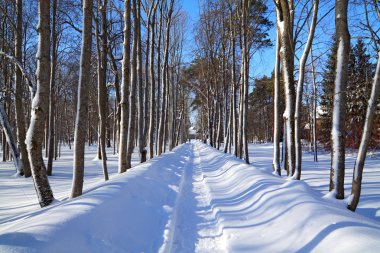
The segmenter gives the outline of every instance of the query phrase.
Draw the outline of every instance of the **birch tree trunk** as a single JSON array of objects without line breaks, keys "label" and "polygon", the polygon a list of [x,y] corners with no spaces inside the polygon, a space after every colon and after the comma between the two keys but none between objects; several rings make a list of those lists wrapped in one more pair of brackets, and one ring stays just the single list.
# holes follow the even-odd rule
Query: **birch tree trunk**
[{"label": "birch tree trunk", "polygon": [[130,101],[129,110],[129,114],[128,135],[127,158],[127,169],[131,168],[131,159],[134,148],[135,131],[136,123],[135,125],[136,117],[136,91],[138,79],[137,72],[137,63],[138,31],[138,17],[137,4],[136,0],[133,0],[132,3],[133,9],[132,7],[133,17],[133,38],[132,51],[131,74],[130,92],[129,103]]},{"label": "birch tree trunk", "polygon": [[55,130],[54,126],[55,108],[55,90],[56,76],[57,54],[57,23],[56,25],[57,19],[57,0],[53,0],[52,13],[53,17],[52,18],[52,31],[51,35],[52,41],[51,49],[52,47],[51,68],[50,88],[49,113],[49,125],[48,146],[47,148],[48,150],[47,176],[52,176],[52,171],[54,152],[54,148]]},{"label": "birch tree trunk", "polygon": [[160,110],[161,82],[161,45],[163,29],[163,2],[161,2],[160,7],[160,18],[159,29],[158,27],[159,32],[157,46],[157,77],[158,83],[157,92],[157,96],[156,125],[156,139],[155,137],[156,143],[156,155],[158,155],[158,149],[159,129],[159,121],[161,113],[160,114]]},{"label": "birch tree trunk", "polygon": [[119,141],[120,129],[119,129],[121,117],[121,108],[119,78],[119,74],[116,60],[114,56],[111,48],[110,47],[108,52],[111,60],[110,64],[114,77],[115,97],[114,113],[113,132],[114,154],[116,154],[116,150],[118,150]]},{"label": "birch tree trunk", "polygon": [[165,118],[166,110],[167,85],[168,75],[168,64],[169,48],[170,36],[171,18],[173,11],[174,0],[171,0],[167,15],[166,22],[165,47],[164,45],[164,63],[162,71],[162,94],[163,100],[161,106],[161,115],[159,123],[158,136],[158,150],[157,154],[161,156],[164,140],[165,128],[166,116]]},{"label": "birch tree trunk", "polygon": [[[17,139],[17,143],[19,147],[21,156],[20,159],[21,160],[20,167],[21,173],[26,177],[30,177],[31,173],[30,164],[28,159],[28,155],[25,142],[26,135],[25,130],[24,110],[23,105],[23,97],[22,74],[20,68],[17,66],[15,66],[15,115],[16,121]],[[16,0],[16,12],[17,24],[16,22],[17,29],[15,33],[15,57],[20,64],[23,58],[22,53],[22,45],[23,23],[23,0]]]},{"label": "birch tree trunk", "polygon": [[107,59],[107,20],[106,16],[107,6],[107,0],[104,0],[101,6],[100,6],[102,26],[101,41],[101,48],[98,52],[100,51],[98,63],[98,100],[99,122],[99,142],[104,178],[106,181],[109,179],[107,165],[106,144],[106,140],[107,106],[107,92],[106,81]]},{"label": "birch tree trunk", "polygon": [[9,122],[9,120],[5,110],[3,101],[0,101],[0,122],[3,129],[3,133],[5,134],[5,140],[6,138],[5,146],[3,142],[3,156],[6,152],[6,147],[5,149],[6,144],[8,144],[13,161],[15,166],[16,172],[19,175],[23,175],[22,164],[20,160],[20,155],[19,151],[17,147],[16,140],[12,131],[12,128]]},{"label": "birch tree trunk", "polygon": [[119,157],[118,172],[121,173],[125,172],[128,168],[127,151],[128,127],[129,113],[128,108],[129,102],[128,95],[129,97],[130,74],[130,37],[131,29],[131,5],[130,0],[125,0],[124,3],[125,10],[124,11],[124,36],[123,49],[122,72],[121,97],[120,106],[121,117],[120,118],[120,126],[119,149]]},{"label": "birch tree trunk", "polygon": [[92,18],[93,0],[84,0],[83,5],[83,25],[82,38],[81,53],[78,88],[77,110],[74,137],[74,152],[73,175],[71,198],[74,198],[82,195],[84,171],[84,165],[85,143],[87,129],[88,113],[88,91],[91,78],[90,72],[91,68],[91,62],[87,59],[91,59],[92,31]]},{"label": "birch tree trunk", "polygon": [[26,141],[29,159],[31,167],[34,184],[38,199],[41,207],[48,206],[54,199],[52,191],[50,187],[46,172],[46,168],[43,159],[42,146],[44,138],[44,127],[48,110],[48,103],[50,80],[50,71],[45,71],[50,69],[50,1],[39,0],[38,7],[39,21],[37,29],[38,33],[38,49],[36,57],[37,59],[37,68],[36,72],[37,82],[37,90],[32,102],[32,108],[30,124],[26,137]]},{"label": "birch tree trunk", "polygon": [[249,76],[249,49],[247,44],[248,28],[249,23],[248,22],[248,16],[249,4],[248,0],[244,0],[243,3],[243,50],[244,72],[244,77],[242,101],[243,108],[242,125],[242,142],[244,155],[244,159],[247,164],[249,164],[248,142],[247,137],[247,120],[248,102],[248,98]]},{"label": "birch tree trunk", "polygon": [[273,143],[274,147],[273,158],[273,169],[274,173],[280,176],[281,176],[280,155],[280,126],[281,128],[280,121],[280,106],[279,102],[280,94],[280,46],[281,48],[280,42],[280,38],[279,33],[277,30],[276,45],[276,56],[275,60],[274,81],[274,126]]},{"label": "birch tree trunk", "polygon": [[222,73],[223,93],[224,99],[223,114],[224,112],[223,119],[223,141],[224,147],[222,152],[227,153],[229,142],[229,119],[230,119],[228,107],[229,96],[228,92],[228,88],[226,80],[226,65],[228,65],[228,59],[226,59],[225,54],[225,49],[223,46]]},{"label": "birch tree trunk", "polygon": [[230,126],[231,138],[230,143],[233,144],[234,148],[234,155],[237,156],[237,127],[236,120],[237,118],[236,113],[237,115],[236,108],[236,59],[235,55],[236,53],[235,32],[235,28],[233,22],[234,18],[233,13],[232,6],[229,6],[230,11],[230,41],[232,53],[232,57],[231,62],[232,60],[231,73],[231,87],[232,97],[230,113],[231,115]]},{"label": "birch tree trunk", "polygon": [[280,34],[281,47],[280,54],[282,62],[282,67],[285,95],[285,102],[284,123],[286,127],[286,153],[285,166],[290,175],[293,175],[295,168],[295,163],[294,126],[295,128],[294,119],[294,98],[295,94],[294,87],[294,77],[293,73],[294,69],[294,57],[293,50],[294,50],[292,38],[293,30],[293,15],[294,11],[293,6],[293,1],[281,0],[276,0],[276,5],[277,27]]},{"label": "birch tree trunk", "polygon": [[[159,1],[160,0],[156,0],[158,1],[154,4],[154,7],[152,13],[152,17],[150,25],[151,36],[150,47],[149,74],[150,72],[150,105],[149,128],[149,153],[150,159],[152,159],[154,155],[153,145],[154,143],[154,132],[155,114],[156,110],[155,105],[156,104],[155,99],[155,74],[154,70],[155,66],[154,67],[155,53],[155,27],[156,15],[156,11]],[[153,1],[152,4],[153,6]]]},{"label": "birch tree trunk", "polygon": [[[140,22],[141,16],[141,1],[137,0],[137,14],[138,24],[136,28],[138,36],[137,41],[137,64],[138,86],[139,87],[138,92],[138,138],[140,158],[140,162],[142,163],[146,161],[146,157],[147,151],[145,148],[145,140],[144,121],[145,118],[144,113],[144,109],[143,105],[144,101],[144,86],[143,81],[142,64],[142,60],[141,37],[141,26]],[[145,106],[145,110],[146,108],[148,106]]]},{"label": "birch tree trunk", "polygon": [[335,7],[336,38],[338,43],[336,72],[334,93],[332,122],[331,141],[332,145],[331,160],[330,183],[330,190],[336,199],[344,199],[344,186],[345,164],[345,133],[346,99],[347,78],[350,44],[350,36],[348,28],[347,14],[348,4],[348,0],[336,0]]},{"label": "birch tree trunk", "polygon": [[371,95],[369,100],[366,114],[366,118],[359,148],[354,167],[353,176],[351,196],[350,196],[348,205],[348,209],[355,211],[359,202],[361,191],[361,187],[363,171],[365,161],[368,147],[370,140],[375,113],[378,99],[380,92],[380,52],[378,52],[378,57],[375,76],[373,82],[371,91]]},{"label": "birch tree trunk", "polygon": [[146,34],[145,61],[145,77],[144,108],[144,131],[143,135],[144,137],[143,142],[143,146],[145,149],[145,156],[147,156],[148,149],[147,151],[146,149],[148,145],[149,137],[150,115],[151,106],[150,99],[150,84],[149,75],[150,71],[149,69],[150,49],[150,45],[151,25],[150,27],[152,17],[152,13],[155,7],[154,0],[152,0],[149,9],[146,24]]},{"label": "birch tree trunk", "polygon": [[313,130],[312,128],[313,134],[313,148],[314,158],[314,162],[318,162],[318,152],[316,135],[317,127],[316,121],[317,111],[317,87],[315,71],[314,60],[313,56],[313,52],[312,47],[310,52],[311,60],[312,75],[313,91]]},{"label": "birch tree trunk", "polygon": [[317,24],[317,19],[319,4],[319,0],[315,0],[313,7],[313,14],[311,26],[309,30],[309,33],[306,45],[300,60],[299,65],[299,77],[297,86],[296,101],[294,119],[295,117],[295,148],[296,162],[295,166],[296,168],[295,173],[293,176],[295,179],[300,180],[301,176],[302,157],[301,134],[301,111],[302,103],[303,91],[305,68],[306,63],[312,44],[314,36],[316,24]]},{"label": "birch tree trunk", "polygon": [[[222,132],[223,111],[222,106],[220,102],[217,102],[218,120],[217,128],[216,133],[216,146],[219,151],[220,148],[220,144],[221,140]],[[220,99],[221,101],[221,96]]]}]

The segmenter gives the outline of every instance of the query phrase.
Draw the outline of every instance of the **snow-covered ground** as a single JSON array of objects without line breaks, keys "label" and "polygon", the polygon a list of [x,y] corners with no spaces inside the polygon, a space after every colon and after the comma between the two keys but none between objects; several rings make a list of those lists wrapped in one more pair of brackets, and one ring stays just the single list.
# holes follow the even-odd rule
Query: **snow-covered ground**
[{"label": "snow-covered ground", "polygon": [[[356,212],[372,219],[374,219],[380,222],[380,153],[376,152],[370,151],[365,163],[363,175],[363,183],[360,201]],[[316,164],[313,159],[313,154],[305,151],[303,154],[302,172],[301,179],[315,190],[322,195],[327,194],[329,189],[330,165],[331,157],[330,153],[323,152],[318,155],[318,162]],[[273,151],[273,144],[249,144],[250,161],[255,167],[269,172],[272,171]],[[349,196],[351,192],[351,187],[354,163],[356,158],[356,154],[355,151],[347,151],[346,160],[345,187],[345,196]],[[286,172],[282,170],[282,174],[286,176]]]},{"label": "snow-covered ground", "polygon": [[[108,163],[111,176],[110,182],[102,182],[101,165],[100,161],[93,160],[97,148],[91,147],[86,158],[85,195],[75,199],[67,199],[71,188],[72,154],[68,149],[54,165],[53,176],[49,178],[57,201],[45,209],[39,209],[31,180],[13,177],[12,163],[0,163],[0,252],[311,252],[377,252],[380,247],[379,197],[380,193],[380,178],[379,159],[369,158],[365,168],[363,196],[358,211],[367,217],[347,211],[342,203],[334,203],[321,197],[328,191],[329,154],[319,156],[321,162],[315,165],[310,154],[304,154],[304,182],[284,180],[271,174],[272,145],[252,145],[250,149],[253,166],[247,165],[240,160],[197,142],[182,145],[173,151],[138,166],[121,175],[117,175],[117,156],[109,155]],[[348,157],[347,162],[349,169],[354,158]],[[135,155],[134,162],[139,158]]]}]

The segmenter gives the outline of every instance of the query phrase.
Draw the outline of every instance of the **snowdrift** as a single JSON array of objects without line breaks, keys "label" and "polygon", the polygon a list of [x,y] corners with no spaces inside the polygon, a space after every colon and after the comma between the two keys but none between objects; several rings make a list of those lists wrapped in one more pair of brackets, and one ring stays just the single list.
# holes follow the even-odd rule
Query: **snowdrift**
[{"label": "snowdrift", "polygon": [[380,247],[380,223],[346,210],[344,206],[321,198],[302,181],[287,181],[255,168],[234,157],[215,150],[201,143],[197,142],[183,145],[170,152],[119,175],[108,182],[104,182],[85,192],[82,197],[56,203],[50,207],[22,215],[0,226],[0,252],[346,252],[377,252]]}]

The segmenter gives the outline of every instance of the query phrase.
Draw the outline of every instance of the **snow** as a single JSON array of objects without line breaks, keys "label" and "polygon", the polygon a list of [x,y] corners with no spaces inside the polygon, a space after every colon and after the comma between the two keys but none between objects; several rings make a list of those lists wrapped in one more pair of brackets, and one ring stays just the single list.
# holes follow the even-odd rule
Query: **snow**
[{"label": "snow", "polygon": [[[380,222],[380,154],[377,150],[372,157],[368,156],[364,167],[362,188],[360,201],[356,212],[367,217]],[[313,160],[313,153],[304,152],[302,156],[302,171],[301,180],[305,182],[318,194],[322,197],[326,194],[325,199],[336,200],[328,197],[335,197],[329,193],[329,183],[331,160],[331,154],[320,150],[318,152],[318,161],[316,164]],[[249,144],[250,159],[251,163],[255,165],[258,169],[269,172],[272,172],[272,160],[273,144]],[[353,170],[356,157],[356,152],[350,150],[346,150],[345,187],[345,196],[347,196],[346,202],[348,202],[351,194],[351,185],[353,174]],[[282,171],[282,176],[286,177],[286,172]]]},{"label": "snow", "polygon": [[[374,217],[365,212],[367,217],[348,211],[342,203],[334,203],[322,197],[327,184],[324,179],[328,162],[327,155],[320,155],[321,163],[314,165],[311,155],[305,155],[305,181],[286,180],[271,174],[272,145],[249,145],[254,166],[247,165],[241,160],[212,148],[200,142],[193,142],[184,144],[161,156],[137,166],[123,174],[117,174],[117,156],[109,155],[108,162],[111,178],[108,182],[102,182],[101,161],[91,161],[97,148],[92,146],[86,156],[86,189],[83,196],[75,199],[66,199],[70,190],[72,153],[68,150],[55,164],[54,175],[50,179],[57,201],[49,207],[40,209],[29,179],[11,177],[11,163],[6,169],[2,163],[0,170],[0,252],[328,252],[377,252],[380,247],[380,212]],[[379,202],[380,180],[368,185],[364,176],[364,197],[374,194],[371,204]],[[373,163],[373,177],[380,178],[380,170]],[[359,212],[367,207],[359,205]]]}]

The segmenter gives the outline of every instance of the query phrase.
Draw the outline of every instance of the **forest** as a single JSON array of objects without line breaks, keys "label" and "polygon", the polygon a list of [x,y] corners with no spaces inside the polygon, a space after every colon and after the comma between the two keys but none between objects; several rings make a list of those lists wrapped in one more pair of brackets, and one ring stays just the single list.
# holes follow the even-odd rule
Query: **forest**
[{"label": "forest", "polygon": [[[16,252],[17,247],[44,252],[203,252],[324,252],[332,247],[334,252],[373,252],[380,243],[380,170],[377,157],[380,153],[380,2],[375,0],[111,0],[0,0],[0,156],[0,203],[0,252]],[[263,236],[258,211],[263,217],[291,207],[296,215],[317,215],[318,227],[292,246],[266,239],[262,245],[250,241],[250,236]],[[286,213],[290,228],[279,222],[279,213],[269,227],[279,227],[281,231],[304,233],[309,221]],[[368,235],[349,243],[352,251],[344,251],[342,232],[351,223],[360,224]],[[60,227],[63,238],[97,220],[101,221],[68,246],[53,236],[49,226]],[[128,216],[119,224],[113,220],[108,223],[140,231],[135,235],[127,235],[128,239],[108,238],[104,233],[115,235],[122,232],[109,227],[105,221],[117,216]],[[321,207],[343,224],[331,230],[327,227],[333,222],[318,216]],[[33,230],[33,225],[46,223],[42,237]],[[24,241],[17,231],[30,231],[30,238]],[[43,215],[68,221],[58,225]],[[143,233],[149,233],[150,243],[142,243]],[[361,232],[355,228],[351,235],[355,239]],[[100,235],[90,240],[85,239],[93,232]],[[78,227],[69,224],[74,219],[79,220]],[[157,215],[150,209],[164,209]],[[52,246],[40,244],[40,240],[50,242]],[[30,219],[30,227],[21,222]],[[334,237],[340,238],[337,244],[332,243]],[[213,214],[214,221],[203,213]],[[69,207],[78,203],[79,210]],[[276,233],[274,228],[267,233]]]}]

